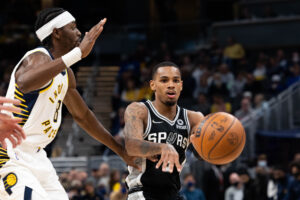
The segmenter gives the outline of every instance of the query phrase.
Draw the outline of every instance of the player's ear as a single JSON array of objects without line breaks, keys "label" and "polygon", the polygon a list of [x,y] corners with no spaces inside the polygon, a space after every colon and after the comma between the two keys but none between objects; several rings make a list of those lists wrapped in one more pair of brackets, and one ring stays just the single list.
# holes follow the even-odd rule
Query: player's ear
[{"label": "player's ear", "polygon": [[156,90],[155,84],[153,80],[150,80],[150,86],[151,90],[155,92]]},{"label": "player's ear", "polygon": [[180,91],[182,91],[183,87],[183,81],[181,79],[180,86]]},{"label": "player's ear", "polygon": [[55,28],[54,28],[52,34],[52,36],[56,39],[60,39],[61,35],[60,36],[61,32],[60,34],[61,31],[59,29]]}]

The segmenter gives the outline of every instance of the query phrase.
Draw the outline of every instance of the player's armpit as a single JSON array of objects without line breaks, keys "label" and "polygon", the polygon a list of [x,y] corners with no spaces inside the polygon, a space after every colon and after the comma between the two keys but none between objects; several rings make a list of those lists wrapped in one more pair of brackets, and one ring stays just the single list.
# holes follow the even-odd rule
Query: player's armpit
[{"label": "player's armpit", "polygon": [[155,143],[146,141],[143,140],[143,135],[144,127],[143,120],[148,118],[147,117],[147,109],[143,104],[137,103],[136,102],[131,104],[126,108],[125,115],[125,126],[124,130],[125,140],[125,147],[128,154],[132,156],[137,156],[144,157],[156,155],[161,153],[162,144]]}]

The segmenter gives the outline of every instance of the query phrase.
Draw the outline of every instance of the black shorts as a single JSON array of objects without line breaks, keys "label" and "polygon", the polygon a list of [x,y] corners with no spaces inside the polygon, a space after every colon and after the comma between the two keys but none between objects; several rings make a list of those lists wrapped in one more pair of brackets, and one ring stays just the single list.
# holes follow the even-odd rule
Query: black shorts
[{"label": "black shorts", "polygon": [[137,188],[130,189],[128,193],[128,199],[126,200],[139,200],[143,199],[148,200],[184,200],[184,198],[177,192],[168,192],[165,190],[160,190],[160,192],[153,190],[147,190],[141,187],[135,187]]}]

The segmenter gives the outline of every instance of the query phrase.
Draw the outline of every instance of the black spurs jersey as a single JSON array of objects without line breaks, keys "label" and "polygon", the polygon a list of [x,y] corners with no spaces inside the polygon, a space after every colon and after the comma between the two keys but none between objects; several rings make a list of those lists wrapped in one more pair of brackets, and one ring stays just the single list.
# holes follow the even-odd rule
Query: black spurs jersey
[{"label": "black spurs jersey", "polygon": [[[190,126],[187,115],[187,110],[177,106],[177,113],[174,120],[170,120],[165,117],[158,112],[155,108],[151,101],[144,102],[148,110],[148,115],[147,126],[144,133],[143,138],[148,141],[156,143],[168,143],[173,145],[177,151],[179,155],[179,160],[182,165],[185,161],[185,152],[189,144],[189,138]],[[142,160],[142,172],[139,171],[129,166],[129,174],[126,180],[129,190],[135,190],[138,188],[146,194],[156,194],[160,195],[160,199],[163,195],[165,200],[166,199],[177,194],[180,189],[180,180],[178,172],[174,165],[173,173],[165,172],[162,171],[162,166],[157,170],[155,166],[158,164],[144,158]]]}]

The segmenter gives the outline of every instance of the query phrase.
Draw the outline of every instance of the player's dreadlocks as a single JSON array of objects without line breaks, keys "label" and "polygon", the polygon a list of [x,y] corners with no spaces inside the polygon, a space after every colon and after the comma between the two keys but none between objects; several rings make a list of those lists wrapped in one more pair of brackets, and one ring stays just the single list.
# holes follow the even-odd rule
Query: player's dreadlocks
[{"label": "player's dreadlocks", "polygon": [[[64,12],[65,10],[61,8],[49,8],[42,10],[38,15],[36,20],[34,30],[35,28],[35,32],[41,27],[57,16]],[[45,38],[42,42],[42,45],[45,47],[50,48],[52,47],[52,43],[51,36],[50,34],[49,36]]]}]

